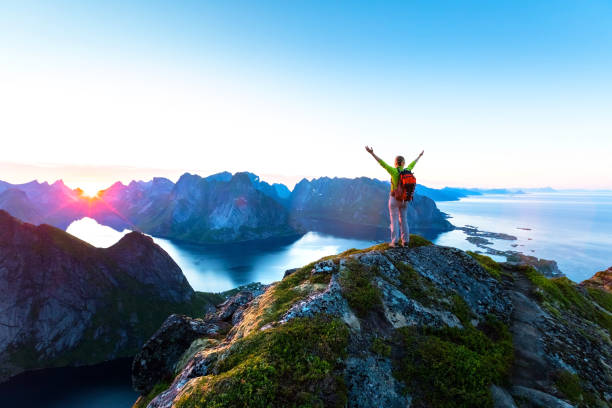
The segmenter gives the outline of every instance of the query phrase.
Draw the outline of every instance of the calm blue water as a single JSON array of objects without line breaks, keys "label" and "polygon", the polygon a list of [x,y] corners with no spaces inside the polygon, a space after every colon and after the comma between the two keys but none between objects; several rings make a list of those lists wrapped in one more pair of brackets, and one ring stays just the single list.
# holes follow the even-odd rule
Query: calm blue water
[{"label": "calm blue water", "polygon": [[14,377],[7,382],[0,384],[0,407],[39,408],[130,408],[138,397],[138,393],[131,389],[131,359],[121,359],[93,366],[73,368],[72,367],[48,369],[29,372]]},{"label": "calm blue water", "polygon": [[[285,270],[305,265],[326,255],[332,255],[351,248],[365,248],[374,244],[374,241],[342,238],[313,232],[309,232],[298,239],[279,239],[232,244],[214,245],[194,245],[174,242],[166,239],[153,238],[175,261],[179,265],[192,287],[197,291],[216,292],[225,291],[247,283],[255,282],[270,283],[282,279]],[[118,232],[109,227],[103,226],[88,217],[74,222],[68,227],[67,232],[99,247],[110,247],[129,231]]]},{"label": "calm blue water", "polygon": [[[456,226],[472,225],[486,231],[507,233],[517,237],[518,241],[492,240],[496,249],[504,250],[511,249],[542,258],[556,260],[561,271],[574,281],[579,282],[590,277],[596,272],[606,269],[612,265],[612,193],[533,193],[521,195],[490,195],[469,197],[453,202],[437,202],[439,209],[453,217],[449,220]],[[466,235],[460,230],[442,234],[434,241],[438,244],[473,250],[478,248],[465,240]],[[518,244],[516,248],[509,245]]]}]

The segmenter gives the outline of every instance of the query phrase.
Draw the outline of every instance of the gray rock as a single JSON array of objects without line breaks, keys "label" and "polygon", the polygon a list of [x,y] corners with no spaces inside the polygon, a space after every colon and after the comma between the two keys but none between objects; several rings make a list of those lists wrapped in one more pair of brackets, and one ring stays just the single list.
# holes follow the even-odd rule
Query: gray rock
[{"label": "gray rock", "polygon": [[512,397],[508,391],[494,384],[490,388],[491,395],[493,400],[493,407],[496,408],[517,408],[517,407]]},{"label": "gray rock", "polygon": [[183,353],[187,350],[194,340],[200,337],[216,335],[221,327],[216,323],[206,321],[199,319],[193,319],[183,315],[171,315],[154,335],[143,345],[142,349],[134,358],[132,368],[132,386],[138,392],[146,394],[161,380],[173,375],[175,365]]},{"label": "gray rock", "polygon": [[372,355],[367,356],[351,357],[346,361],[345,379],[349,392],[348,407],[361,408],[381,407],[390,408],[405,408],[411,406],[411,397],[402,393],[402,386],[395,378],[392,374],[393,369],[390,359],[376,357]]},{"label": "gray rock", "polygon": [[333,272],[338,270],[338,266],[334,263],[334,261],[330,259],[331,260],[327,260],[316,263],[311,271],[312,274],[329,273]]},{"label": "gray rock", "polygon": [[538,407],[553,408],[572,408],[576,407],[554,396],[535,389],[522,386],[513,386],[510,391],[514,397],[520,398],[528,401]]}]

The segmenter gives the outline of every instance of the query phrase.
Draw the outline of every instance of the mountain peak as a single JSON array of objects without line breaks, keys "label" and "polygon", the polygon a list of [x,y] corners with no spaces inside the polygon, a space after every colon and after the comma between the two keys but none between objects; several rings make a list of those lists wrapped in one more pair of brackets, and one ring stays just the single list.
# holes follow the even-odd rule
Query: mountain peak
[{"label": "mountain peak", "polygon": [[146,246],[154,244],[154,240],[149,236],[137,231],[131,231],[123,236],[119,241],[109,248],[132,248],[135,246]]}]

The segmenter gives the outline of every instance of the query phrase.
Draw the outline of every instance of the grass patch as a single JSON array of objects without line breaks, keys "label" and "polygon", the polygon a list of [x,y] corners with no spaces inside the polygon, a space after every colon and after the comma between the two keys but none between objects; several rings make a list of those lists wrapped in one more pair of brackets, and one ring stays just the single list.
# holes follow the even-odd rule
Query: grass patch
[{"label": "grass patch", "polygon": [[311,271],[316,262],[312,262],[296,271],[279,282],[272,290],[272,295],[274,300],[270,306],[266,309],[265,314],[259,324],[259,328],[270,322],[278,321],[282,316],[296,302],[306,297],[308,295],[294,288],[310,278]]},{"label": "grass patch", "polygon": [[477,329],[471,326],[465,329],[451,328],[431,329],[411,327],[402,328],[398,330],[404,355],[396,364],[394,375],[406,384],[409,392],[415,397],[415,406],[449,407],[492,407],[492,401],[488,387],[493,383],[501,384],[505,383],[512,364],[514,355],[511,336],[506,326],[502,323],[491,317]]},{"label": "grass patch", "polygon": [[370,350],[376,354],[383,357],[387,357],[387,358],[391,356],[391,346],[388,344],[382,339],[378,337],[373,340]]},{"label": "grass patch", "polygon": [[311,276],[308,280],[310,283],[315,284],[329,284],[329,283],[331,279],[331,273],[316,273]]},{"label": "grass patch", "polygon": [[369,267],[359,263],[355,260],[349,260],[346,265],[346,269],[340,277],[340,283],[342,287],[343,294],[352,309],[358,316],[363,318],[372,310],[380,307],[382,303],[379,289],[373,285],[372,280],[374,276],[374,271],[375,267]]},{"label": "grass patch", "polygon": [[338,257],[347,257],[351,255],[360,254],[369,252],[374,251],[385,251],[389,249],[390,247],[389,243],[381,243],[370,247],[362,249],[351,248],[339,254],[338,253]]},{"label": "grass patch", "polygon": [[588,288],[586,289],[589,294],[601,307],[605,309],[612,314],[612,293],[600,289],[592,288]]},{"label": "grass patch", "polygon": [[[569,311],[599,325],[608,331],[612,336],[612,315],[608,314],[596,307],[593,303],[594,300],[603,307],[595,296],[592,301],[587,295],[593,296],[590,291],[581,291],[579,287],[571,281],[565,277],[557,278],[547,278],[530,266],[524,270],[527,277],[534,285],[542,291],[542,297],[541,301],[547,309],[553,308],[558,310]],[[596,294],[601,302],[605,304],[610,301],[609,297]]]},{"label": "grass patch", "polygon": [[415,248],[425,246],[429,246],[433,245],[433,243],[419,235],[414,234],[410,234],[408,247],[411,248]]},{"label": "grass patch", "polygon": [[328,407],[344,407],[347,401],[347,392],[343,379],[339,376],[341,360],[345,355],[348,338],[348,328],[340,320],[320,316],[312,319],[294,319],[283,325],[263,332],[258,331],[238,341],[231,349],[228,356],[219,362],[216,368],[219,374],[202,377],[182,395],[176,404],[178,408],[213,407],[267,407],[271,406]]},{"label": "grass patch", "polygon": [[[374,251],[385,251],[391,248],[389,243],[381,243],[370,247],[362,249],[357,249],[353,248],[345,251],[339,254],[338,253],[338,257],[347,257],[351,255],[360,254],[369,252]],[[433,243],[419,235],[411,234],[409,240],[408,248],[415,248],[425,246],[429,246],[433,245]]]},{"label": "grass patch", "polygon": [[499,280],[501,280],[502,269],[501,265],[488,256],[476,253],[471,251],[467,251],[468,256],[469,255],[477,261],[490,275]]},{"label": "grass patch", "polygon": [[410,264],[404,262],[400,262],[395,265],[400,272],[399,277],[400,287],[407,296],[426,306],[434,304],[444,296],[442,294],[431,281],[417,272]]},{"label": "grass patch", "polygon": [[135,403],[132,408],[146,408],[149,403],[157,396],[168,389],[171,384],[172,383],[163,381],[154,386],[152,390],[145,396],[140,396]]},{"label": "grass patch", "polygon": [[573,374],[567,371],[563,371],[558,374],[555,384],[559,390],[569,401],[573,403],[577,403],[582,400],[582,396],[583,390],[581,385],[579,376],[577,374]]},{"label": "grass patch", "polygon": [[474,315],[469,306],[461,296],[455,293],[451,297],[452,302],[451,311],[461,322],[465,327],[471,326],[471,320]]}]

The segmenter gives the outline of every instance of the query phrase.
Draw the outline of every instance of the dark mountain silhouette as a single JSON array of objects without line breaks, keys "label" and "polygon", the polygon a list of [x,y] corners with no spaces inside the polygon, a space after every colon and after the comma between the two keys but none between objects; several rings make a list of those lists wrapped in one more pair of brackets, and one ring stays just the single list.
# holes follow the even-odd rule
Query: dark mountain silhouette
[{"label": "dark mountain silhouette", "polygon": [[219,298],[194,292],[177,265],[151,238],[136,232],[129,233],[113,246],[106,249],[96,248],[55,227],[44,224],[37,226],[21,222],[0,209],[0,380],[25,370],[55,366],[91,364],[115,358],[131,356],[170,313],[204,313],[208,304],[207,297],[217,302]]}]

